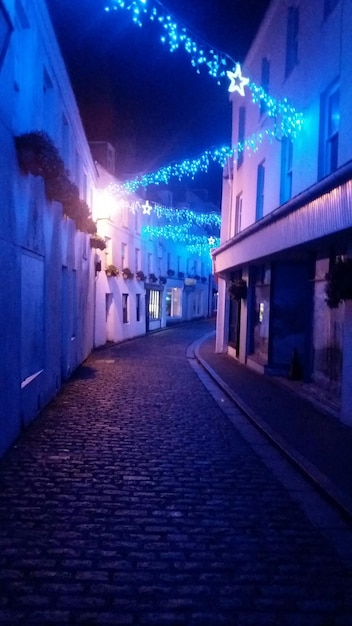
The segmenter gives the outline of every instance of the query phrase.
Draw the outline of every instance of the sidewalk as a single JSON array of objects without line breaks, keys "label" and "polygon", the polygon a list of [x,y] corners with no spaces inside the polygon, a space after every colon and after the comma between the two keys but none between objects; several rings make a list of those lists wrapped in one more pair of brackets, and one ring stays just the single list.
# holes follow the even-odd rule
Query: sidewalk
[{"label": "sidewalk", "polygon": [[262,375],[244,366],[226,354],[215,354],[215,334],[211,333],[196,348],[195,357],[222,388],[245,412],[251,421],[255,423],[316,485],[324,494],[337,505],[346,517],[352,520],[352,428],[341,423],[337,418],[309,399],[300,395],[282,381]]}]

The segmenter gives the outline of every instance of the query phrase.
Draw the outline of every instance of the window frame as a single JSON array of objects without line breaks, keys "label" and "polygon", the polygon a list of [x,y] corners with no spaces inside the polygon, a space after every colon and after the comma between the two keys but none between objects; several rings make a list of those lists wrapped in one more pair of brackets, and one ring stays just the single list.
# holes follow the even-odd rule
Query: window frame
[{"label": "window frame", "polygon": [[285,72],[286,79],[291,73],[295,67],[298,63],[298,46],[299,24],[299,6],[295,5],[291,5],[287,10],[287,24],[286,47]]},{"label": "window frame", "polygon": [[257,169],[257,175],[256,198],[256,222],[264,216],[264,203],[265,181],[265,160],[258,164]]}]

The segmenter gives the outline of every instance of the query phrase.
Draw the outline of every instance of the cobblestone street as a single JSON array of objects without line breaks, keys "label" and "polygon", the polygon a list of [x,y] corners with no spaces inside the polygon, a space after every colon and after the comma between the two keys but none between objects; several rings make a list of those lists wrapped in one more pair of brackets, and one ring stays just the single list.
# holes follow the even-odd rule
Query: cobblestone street
[{"label": "cobblestone street", "polygon": [[192,368],[185,354],[188,346],[209,331],[209,321],[180,326],[95,352],[0,462],[0,625],[67,625],[250,626],[352,626],[352,572],[323,535],[224,414]]}]

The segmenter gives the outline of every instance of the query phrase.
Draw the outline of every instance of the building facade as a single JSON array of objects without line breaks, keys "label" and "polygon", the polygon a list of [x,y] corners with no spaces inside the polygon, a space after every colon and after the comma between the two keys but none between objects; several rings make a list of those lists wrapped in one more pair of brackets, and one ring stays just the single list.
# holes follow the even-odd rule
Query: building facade
[{"label": "building facade", "polygon": [[88,355],[93,345],[94,291],[93,253],[90,247],[88,232],[95,229],[88,215],[96,174],[75,101],[44,1],[40,0],[0,0],[0,178],[2,205],[0,213],[0,269],[2,284],[0,300],[1,354],[0,377],[0,455],[12,444],[26,425],[30,423],[44,405],[56,394],[62,383]]},{"label": "building facade", "polygon": [[213,312],[213,287],[212,264],[207,238],[203,236],[202,245],[186,244],[185,234],[189,229],[183,230],[187,216],[194,217],[193,212],[172,207],[172,195],[170,191],[164,199],[169,206],[147,200],[134,193],[123,193],[116,178],[97,162],[96,164],[98,175],[94,214],[97,225],[99,238],[103,241],[103,249],[97,248],[95,254],[96,265],[100,270],[96,272],[95,287],[96,300],[95,331],[95,346],[102,346],[108,341],[118,342],[164,328],[170,324],[210,316]]},{"label": "building facade", "polygon": [[350,270],[352,214],[352,162],[350,105],[352,101],[352,81],[349,70],[351,62],[352,4],[347,0],[272,0],[243,66],[242,75],[249,78],[243,98],[236,89],[232,95],[234,156],[224,170],[221,245],[213,254],[214,268],[219,280],[219,296],[216,347],[218,352],[226,351],[241,362],[262,372],[301,380],[304,387],[327,392],[326,401],[337,407],[341,421],[352,425],[351,384],[352,296]]},{"label": "building facade", "polygon": [[[0,456],[12,445],[21,432],[56,394],[63,383],[88,356],[94,347],[104,345],[107,341],[120,342],[166,326],[168,322],[194,319],[212,314],[212,282],[209,246],[190,245],[188,227],[177,240],[167,235],[178,230],[168,222],[175,217],[175,211],[131,194],[121,199],[110,193],[110,187],[116,185],[113,148],[101,142],[89,147],[75,99],[44,0],[0,0],[0,176],[2,207],[0,214],[0,271],[3,287],[0,294],[1,362],[0,367]],[[165,228],[163,236],[159,229],[162,221]]]}]

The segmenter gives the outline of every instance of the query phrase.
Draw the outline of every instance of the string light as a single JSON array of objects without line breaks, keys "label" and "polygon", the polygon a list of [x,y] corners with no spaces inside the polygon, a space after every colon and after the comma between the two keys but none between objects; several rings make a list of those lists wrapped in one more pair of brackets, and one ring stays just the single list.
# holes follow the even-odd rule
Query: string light
[{"label": "string light", "polygon": [[185,27],[179,25],[174,17],[163,6],[159,0],[149,0],[149,6],[146,0],[110,0],[110,5],[105,7],[106,12],[124,9],[130,12],[134,23],[142,27],[143,21],[149,19],[156,22],[162,27],[163,31],[161,42],[168,45],[171,53],[182,47],[191,56],[191,64],[199,74],[201,69],[206,68],[209,74],[216,79],[220,86],[224,81],[230,79],[230,84],[227,89],[231,92],[237,91],[243,97],[245,85],[251,91],[253,103],[260,105],[265,102],[268,114],[272,117],[281,117],[280,130],[283,135],[292,135],[300,129],[303,122],[303,116],[285,99],[277,101],[266,93],[263,88],[250,81],[242,75],[241,65],[233,60],[229,55],[212,47],[197,36],[192,33]]},{"label": "string light", "polygon": [[209,74],[216,79],[219,85],[230,79],[229,92],[238,92],[242,97],[246,86],[251,93],[252,102],[261,107],[264,102],[267,116],[274,120],[274,128],[252,134],[243,142],[233,146],[233,148],[223,147],[213,150],[206,150],[200,157],[165,166],[154,172],[141,175],[120,185],[114,184],[110,185],[110,191],[121,196],[125,194],[150,185],[168,184],[172,178],[180,180],[186,177],[194,179],[197,174],[207,172],[212,161],[223,167],[229,159],[237,159],[239,154],[245,152],[256,152],[264,140],[285,137],[293,139],[302,128],[304,120],[303,114],[298,112],[286,99],[278,100],[266,93],[263,88],[242,75],[242,70],[239,63],[235,63],[230,56],[210,46],[198,37],[190,33],[188,29],[179,25],[175,19],[163,6],[159,0],[149,0],[149,6],[146,0],[110,0],[110,4],[104,9],[109,12],[124,9],[129,11],[135,24],[142,27],[144,21],[149,20],[156,22],[162,29],[161,42],[169,46],[170,53],[175,51],[182,47],[190,56],[192,65],[199,74],[200,69],[206,68]]},{"label": "string light", "polygon": [[142,237],[153,240],[154,239],[161,239],[170,240],[176,243],[181,243],[189,248],[189,247],[193,246],[193,251],[197,250],[197,254],[208,253],[212,247],[216,247],[220,245],[220,241],[219,237],[201,235],[190,232],[190,226],[185,224],[177,226],[173,225],[157,226],[153,226],[147,225],[142,227]]}]

